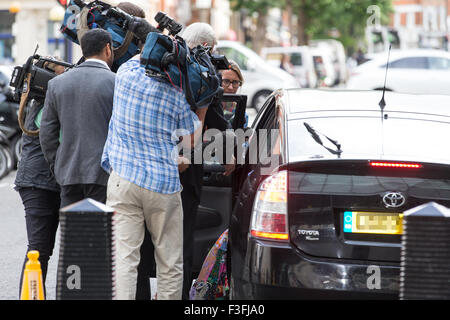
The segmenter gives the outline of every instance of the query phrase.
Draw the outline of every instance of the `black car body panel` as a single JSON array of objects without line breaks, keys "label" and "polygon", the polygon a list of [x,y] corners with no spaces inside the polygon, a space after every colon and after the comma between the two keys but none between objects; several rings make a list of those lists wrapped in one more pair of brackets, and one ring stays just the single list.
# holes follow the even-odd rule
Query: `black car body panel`
[{"label": "black car body panel", "polygon": [[[398,177],[382,169],[377,169],[368,168],[368,162],[353,162],[345,161],[344,167],[346,172],[339,173],[339,168],[333,167],[333,163],[322,163],[314,170],[314,165],[310,164],[306,167],[292,168],[289,172],[289,192],[288,203],[290,234],[291,242],[305,253],[317,256],[330,258],[400,262],[401,235],[355,234],[343,232],[343,213],[347,211],[400,213],[431,201],[450,207],[450,172],[431,164],[425,165],[434,169],[428,169],[430,174],[414,172],[413,176],[408,177],[412,172],[407,172]],[[382,200],[384,195],[391,191],[399,192],[407,199],[401,207],[395,208],[387,208]],[[436,173],[438,177],[431,179]]]},{"label": "black car body panel", "polygon": [[[378,105],[381,95],[377,92],[313,90],[279,90],[270,96],[258,115],[253,126],[254,131],[275,128],[279,133],[279,163],[273,172],[287,171],[287,223],[289,236],[287,240],[269,240],[256,237],[250,231],[255,200],[261,182],[271,174],[262,171],[263,164],[244,164],[236,173],[238,196],[234,204],[230,225],[229,254],[231,258],[231,276],[232,298],[239,299],[359,298],[398,298],[400,265],[401,233],[354,232],[344,228],[344,214],[351,213],[382,217],[381,221],[393,218],[398,226],[402,213],[407,210],[432,201],[450,207],[450,154],[445,137],[450,136],[450,96],[408,95],[387,92],[385,98],[387,105],[383,112]],[[393,194],[401,197],[402,201],[390,203],[384,198]],[[370,166],[374,162],[383,166]],[[375,274],[378,282],[373,283]]]},{"label": "black car body panel", "polygon": [[[362,260],[338,260],[326,259],[309,256],[287,244],[272,243],[254,239],[249,239],[248,248],[250,254],[247,262],[251,267],[247,277],[235,278],[233,274],[234,297],[242,299],[317,299],[343,298],[358,299],[394,299],[398,297],[399,281],[399,268],[397,264],[387,263],[375,264]],[[374,281],[373,276],[378,271],[380,275],[380,284]]]}]

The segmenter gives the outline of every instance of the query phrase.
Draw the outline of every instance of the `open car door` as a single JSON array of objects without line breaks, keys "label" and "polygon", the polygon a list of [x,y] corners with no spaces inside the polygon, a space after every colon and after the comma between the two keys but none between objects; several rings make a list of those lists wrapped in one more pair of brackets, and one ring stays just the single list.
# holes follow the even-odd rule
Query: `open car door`
[{"label": "open car door", "polygon": [[[204,170],[203,185],[200,203],[197,214],[194,236],[194,256],[192,270],[195,275],[200,271],[205,258],[217,239],[229,226],[230,217],[234,200],[237,196],[232,189],[238,164],[234,173],[228,177],[223,175],[224,167],[217,162],[204,163]],[[247,103],[247,95],[223,94],[223,101],[228,102],[235,102],[234,118],[233,123],[233,130],[241,129],[245,129],[246,118],[245,111]],[[236,157],[236,149],[235,147],[235,159]]]}]

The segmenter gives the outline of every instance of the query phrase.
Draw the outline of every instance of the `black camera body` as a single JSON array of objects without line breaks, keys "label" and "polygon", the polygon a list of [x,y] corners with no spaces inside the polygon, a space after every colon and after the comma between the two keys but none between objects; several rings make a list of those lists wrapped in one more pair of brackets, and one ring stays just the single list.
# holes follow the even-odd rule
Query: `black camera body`
[{"label": "black camera body", "polygon": [[138,18],[127,13],[119,8],[115,7],[110,7],[106,12],[106,16],[109,18],[114,18],[119,22],[121,23],[121,27],[125,30],[126,30],[132,25],[134,21]]},{"label": "black camera body", "polygon": [[216,70],[226,70],[230,69],[230,64],[226,57],[223,55],[218,55],[212,54],[210,55],[211,63],[215,66]]},{"label": "black camera body", "polygon": [[165,13],[160,11],[156,14],[154,18],[157,23],[158,21],[158,25],[157,27],[161,32],[165,29],[169,30],[169,34],[174,36],[178,34],[182,29],[183,28],[181,24],[177,23],[174,19],[170,17],[166,14]]},{"label": "black camera body", "polygon": [[[10,86],[14,88],[14,100],[19,101],[23,92],[29,92],[28,99],[44,99],[45,97],[49,81],[56,76],[55,72],[44,67],[46,62],[48,62],[63,66],[67,68],[73,68],[74,65],[64,62],[40,56],[41,55],[34,54],[28,58],[27,62],[22,66],[16,66],[11,77]],[[30,82],[27,81],[28,73],[30,78]]]},{"label": "black camera body", "polygon": [[[193,48],[189,48],[184,39],[177,34],[182,30],[182,26],[163,12],[158,12],[154,18],[158,23],[157,28],[161,33],[149,33],[146,40],[141,56],[141,64],[147,71],[147,76],[156,76],[164,79],[183,90],[187,100],[193,110],[210,103],[214,100],[220,100],[223,93],[223,89],[220,85],[220,78],[217,70],[230,69],[229,63],[225,56],[212,55],[209,46],[199,45]],[[169,35],[160,34],[166,29],[169,33]]]},{"label": "black camera body", "polygon": [[[163,31],[164,29],[168,29],[169,34],[174,36],[178,34],[183,29],[182,25],[178,23],[172,18],[163,12],[159,11],[154,18],[157,23],[158,21],[158,27],[157,25],[158,30]],[[217,70],[225,70],[230,69],[230,65],[227,59],[224,55],[217,55],[213,54],[208,51],[208,54],[211,62],[216,69]]]}]

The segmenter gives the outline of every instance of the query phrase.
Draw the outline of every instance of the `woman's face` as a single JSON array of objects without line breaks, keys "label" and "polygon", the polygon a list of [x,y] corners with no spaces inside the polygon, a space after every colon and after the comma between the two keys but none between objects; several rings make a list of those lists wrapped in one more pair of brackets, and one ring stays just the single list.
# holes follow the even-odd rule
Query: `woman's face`
[{"label": "woman's face", "polygon": [[222,86],[224,89],[224,93],[235,94],[239,88],[241,84],[241,82],[236,72],[232,70],[224,70],[222,73]]}]

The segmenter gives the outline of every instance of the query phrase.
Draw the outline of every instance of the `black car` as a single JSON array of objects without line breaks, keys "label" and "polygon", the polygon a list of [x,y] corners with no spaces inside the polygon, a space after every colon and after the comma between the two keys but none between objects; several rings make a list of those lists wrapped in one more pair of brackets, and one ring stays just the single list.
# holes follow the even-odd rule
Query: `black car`
[{"label": "black car", "polygon": [[380,109],[381,91],[352,91],[291,89],[273,92],[253,122],[253,134],[244,146],[243,163],[236,169],[232,182],[227,184],[208,183],[206,174],[196,231],[197,257],[196,264],[198,268],[215,238],[229,226],[229,258],[230,295],[232,299],[371,298],[398,299],[403,211],[433,201],[450,208],[450,150],[447,145],[450,134],[450,96],[411,95],[387,92],[385,97],[386,107]]}]

